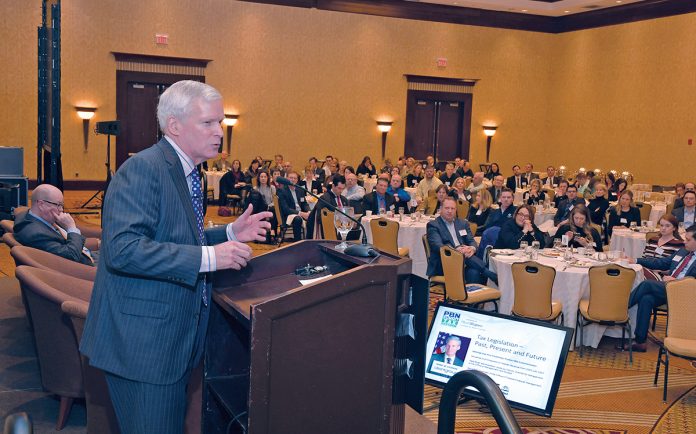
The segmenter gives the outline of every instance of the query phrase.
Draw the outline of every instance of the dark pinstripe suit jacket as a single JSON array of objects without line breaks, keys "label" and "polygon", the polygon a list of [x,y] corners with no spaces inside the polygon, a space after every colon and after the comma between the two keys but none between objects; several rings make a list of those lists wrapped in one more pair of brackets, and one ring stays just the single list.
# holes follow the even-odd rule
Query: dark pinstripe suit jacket
[{"label": "dark pinstripe suit jacket", "polygon": [[[202,300],[203,275],[199,274],[201,250],[197,235],[197,226],[186,180],[179,158],[165,138],[158,143],[128,159],[116,173],[109,187],[103,212],[103,229],[100,261],[80,350],[89,357],[92,365],[131,380],[156,384],[170,384],[180,379],[190,365]],[[207,243],[211,245],[227,240],[224,227],[206,230]],[[208,283],[208,298],[211,289]]]}]

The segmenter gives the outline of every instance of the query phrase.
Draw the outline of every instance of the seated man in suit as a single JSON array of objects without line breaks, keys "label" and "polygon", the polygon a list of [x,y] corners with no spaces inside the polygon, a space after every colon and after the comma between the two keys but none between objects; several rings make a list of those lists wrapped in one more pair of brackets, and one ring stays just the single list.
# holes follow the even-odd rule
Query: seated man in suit
[{"label": "seated man in suit", "polygon": [[524,177],[526,180],[528,185],[530,184],[533,179],[538,179],[540,175],[533,173],[533,164],[531,163],[527,163],[525,167],[525,170]]},{"label": "seated man in suit", "polygon": [[410,208],[409,204],[411,200],[410,194],[403,189],[402,184],[402,179],[400,175],[394,174],[390,180],[390,184],[386,192],[389,195],[393,196],[395,203],[396,213],[400,209],[404,209],[404,213],[409,214],[410,212]]},{"label": "seated man in suit", "polygon": [[370,210],[374,214],[386,213],[388,211],[395,211],[395,201],[392,195],[387,194],[387,190],[389,182],[386,178],[380,177],[378,180],[373,192],[366,194],[363,198],[363,211],[367,211]]},{"label": "seated man in suit", "polygon": [[554,166],[547,166],[547,176],[543,180],[543,187],[545,188],[552,189],[557,187],[563,178],[555,175],[555,170]]},{"label": "seated man in suit", "polygon": [[448,188],[452,188],[454,186],[454,182],[459,176],[455,171],[455,167],[453,163],[447,163],[446,166],[445,172],[441,174],[440,178],[441,182],[447,186]]},{"label": "seated man in suit", "polygon": [[445,344],[445,352],[432,355],[428,367],[427,371],[430,372],[434,362],[438,362],[461,367],[464,363],[461,358],[457,357],[457,353],[461,347],[461,339],[457,336],[451,335],[447,337]]},{"label": "seated man in suit", "polygon": [[503,188],[499,198],[500,202],[499,208],[491,210],[484,226],[482,232],[492,227],[501,227],[508,219],[512,218],[517,208],[513,204],[513,193],[511,189]]},{"label": "seated man in suit", "polygon": [[212,169],[216,171],[229,171],[232,167],[231,163],[228,161],[229,155],[226,151],[222,151],[214,161],[212,165]]},{"label": "seated man in suit", "polygon": [[456,218],[456,201],[448,195],[443,201],[440,216],[434,220],[430,221],[426,226],[427,238],[431,253],[428,261],[427,276],[443,275],[442,263],[439,252],[442,245],[448,245],[463,254],[465,258],[465,282],[484,284],[488,278],[497,283],[497,274],[489,270],[481,259],[476,256],[477,244],[468,222],[464,220]]},{"label": "seated man in suit", "polygon": [[507,178],[506,184],[507,188],[508,188],[514,192],[519,189],[526,188],[528,182],[526,178],[520,172],[520,166],[515,164],[512,168],[513,171],[513,175]]},{"label": "seated man in suit", "polygon": [[67,213],[63,212],[63,194],[59,189],[49,184],[41,184],[34,189],[32,195],[32,205],[30,210],[24,214],[17,217],[14,227],[14,235],[18,242],[26,246],[42,250],[87,265],[94,265],[96,257],[94,252],[89,251],[85,246],[85,238],[77,227],[72,217]]},{"label": "seated man in suit", "polygon": [[559,203],[557,211],[554,217],[554,225],[557,227],[564,224],[568,223],[568,218],[574,206],[578,204],[585,205],[585,200],[578,196],[578,191],[576,185],[569,185],[566,190],[566,194],[567,198]]},{"label": "seated man in suit", "polygon": [[500,203],[500,196],[502,192],[504,182],[504,178],[502,175],[498,175],[493,178],[493,186],[488,189],[494,204],[495,203]]},{"label": "seated man in suit", "polygon": [[[309,206],[306,201],[304,192],[292,186],[288,186],[285,188],[277,190],[278,201],[281,212],[281,216],[285,223],[292,225],[294,240],[298,241],[302,239],[302,229],[303,223],[309,219],[310,213]],[[297,183],[299,179],[297,172],[290,172],[286,177],[293,183]]]},{"label": "seated man in suit", "polygon": [[696,277],[696,240],[693,236],[696,232],[696,224],[687,228],[684,246],[671,256],[655,258],[645,257],[637,259],[628,259],[632,263],[637,263],[646,268],[657,270],[669,270],[669,275],[664,276],[663,281],[647,280],[639,284],[631,294],[629,300],[629,308],[638,304],[635,331],[635,341],[632,351],[645,352],[647,348],[646,339],[653,309],[667,302],[665,287],[666,282],[691,277]]},{"label": "seated man in suit", "polygon": [[323,208],[329,208],[330,211],[335,211],[336,207],[342,208],[349,207],[348,199],[342,195],[346,185],[346,181],[343,176],[338,174],[333,176],[332,181],[331,188],[321,195],[321,198],[330,204],[328,207],[324,202],[318,201],[310,215],[307,226],[308,227],[306,239],[312,239],[315,231],[313,229],[315,224],[317,224],[320,232],[318,232],[322,237],[326,230],[335,230],[333,226],[329,228],[322,227],[321,215],[320,213]]},{"label": "seated man in suit", "polygon": [[687,227],[693,225],[696,221],[696,192],[688,190],[684,193],[683,199],[683,207],[673,209],[672,213],[677,219],[679,223],[684,223],[684,226]]}]

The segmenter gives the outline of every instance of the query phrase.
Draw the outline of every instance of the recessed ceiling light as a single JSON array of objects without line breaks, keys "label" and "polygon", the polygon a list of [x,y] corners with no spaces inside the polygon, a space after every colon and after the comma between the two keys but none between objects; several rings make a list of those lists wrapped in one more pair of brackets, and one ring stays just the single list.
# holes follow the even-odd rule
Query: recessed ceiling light
[{"label": "recessed ceiling light", "polygon": [[529,10],[525,9],[520,10],[523,12],[527,12]]},{"label": "recessed ceiling light", "polygon": [[570,11],[569,10],[565,10],[564,13],[570,13]]}]

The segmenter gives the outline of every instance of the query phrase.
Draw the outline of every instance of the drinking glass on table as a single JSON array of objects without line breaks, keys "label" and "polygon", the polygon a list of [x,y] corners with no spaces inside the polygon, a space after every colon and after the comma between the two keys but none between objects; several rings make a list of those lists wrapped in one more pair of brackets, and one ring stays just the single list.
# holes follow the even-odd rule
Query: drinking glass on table
[{"label": "drinking glass on table", "polygon": [[[341,237],[342,242],[334,248],[337,250],[342,251],[349,246],[346,240],[348,233],[354,228],[355,222],[346,216],[338,212],[334,212],[334,225]],[[354,211],[352,207],[345,207],[340,210],[354,218]]]},{"label": "drinking glass on table", "polygon": [[564,253],[564,257],[563,257],[566,262],[571,262],[573,259],[573,253],[572,248],[569,247],[565,249]]},{"label": "drinking glass on table", "polygon": [[526,251],[526,250],[528,246],[529,245],[527,241],[523,241],[521,242],[520,243],[520,249],[524,251]]},{"label": "drinking glass on table", "polygon": [[636,226],[636,222],[633,221],[630,223],[630,227],[628,227],[632,230],[635,230],[637,225]]},{"label": "drinking glass on table", "polygon": [[562,240],[557,238],[553,240],[553,248],[557,250],[558,250],[561,248],[562,244]]}]

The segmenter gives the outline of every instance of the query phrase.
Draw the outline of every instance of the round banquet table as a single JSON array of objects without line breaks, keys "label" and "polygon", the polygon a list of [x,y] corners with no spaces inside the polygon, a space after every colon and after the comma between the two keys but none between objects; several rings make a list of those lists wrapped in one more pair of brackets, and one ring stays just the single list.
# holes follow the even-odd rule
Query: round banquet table
[{"label": "round banquet table", "polygon": [[[430,219],[426,216],[422,216],[420,221],[412,221],[409,215],[404,215],[403,221],[399,221],[398,213],[394,218],[388,218],[399,223],[399,228],[397,245],[400,247],[405,247],[409,248],[409,256],[412,260],[412,273],[421,277],[427,279],[427,259],[422,241],[422,237],[426,232],[426,226]],[[362,222],[365,228],[365,232],[369,243],[372,243],[372,236],[369,221],[380,217],[374,215],[372,216],[362,216]]]},{"label": "round banquet table", "polygon": [[220,180],[226,172],[218,171],[205,171],[207,182],[209,187],[212,186],[214,190],[214,199],[217,200],[219,199],[220,185]]},{"label": "round banquet table", "polygon": [[634,232],[627,228],[614,228],[610,241],[610,250],[617,251],[622,251],[624,255],[633,258],[641,258],[647,242],[645,232]]},{"label": "round banquet table", "polygon": [[[556,271],[552,292],[553,299],[561,301],[563,305],[564,325],[574,329],[576,325],[577,313],[580,300],[589,297],[589,268],[569,266],[560,258],[541,256],[545,252],[552,252],[549,248],[540,252],[537,262],[553,267]],[[500,254],[494,249],[491,254],[489,268],[497,273],[499,282],[498,287],[501,292],[501,298],[499,304],[499,312],[503,314],[510,314],[514,301],[514,285],[512,275],[512,264],[516,262],[523,262],[527,259],[520,250],[514,251],[514,255],[507,256]],[[584,345],[597,347],[603,335],[621,337],[621,327],[609,327],[597,324],[591,324],[584,327],[583,335]],[[632,287],[632,291],[644,279],[642,267],[636,264],[626,264],[637,272]],[[630,323],[634,328],[637,306],[633,306],[629,311]],[[602,263],[590,259],[586,260],[595,265],[601,265]]]}]

